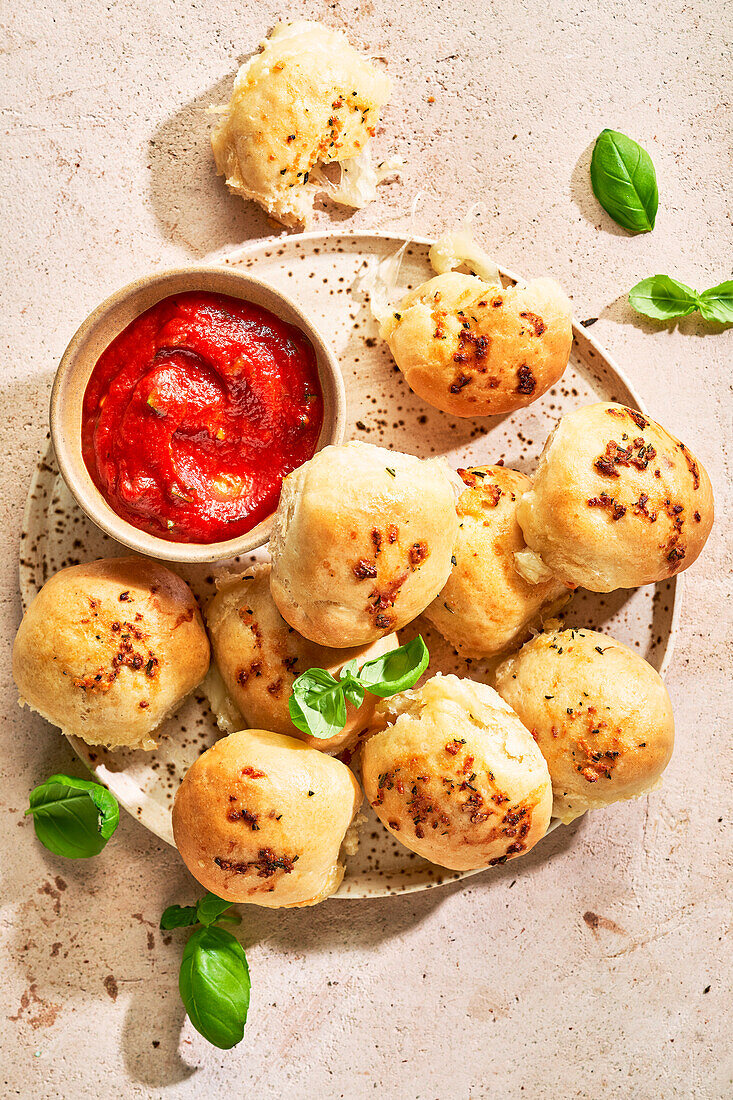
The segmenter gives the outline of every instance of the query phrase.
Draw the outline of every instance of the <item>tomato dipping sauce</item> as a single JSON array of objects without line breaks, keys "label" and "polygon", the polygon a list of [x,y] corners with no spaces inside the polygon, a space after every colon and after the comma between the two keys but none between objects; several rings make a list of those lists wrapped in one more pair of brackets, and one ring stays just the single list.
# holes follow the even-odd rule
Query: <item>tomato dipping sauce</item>
[{"label": "tomato dipping sauce", "polygon": [[194,291],[167,297],[136,318],[110,344],[96,363],[85,391],[82,413],[82,454],[92,480],[116,513],[139,529],[171,541],[207,543],[234,538],[248,531],[277,507],[283,477],[314,455],[323,419],[323,401],[314,347],[302,332],[265,309],[227,295]]}]

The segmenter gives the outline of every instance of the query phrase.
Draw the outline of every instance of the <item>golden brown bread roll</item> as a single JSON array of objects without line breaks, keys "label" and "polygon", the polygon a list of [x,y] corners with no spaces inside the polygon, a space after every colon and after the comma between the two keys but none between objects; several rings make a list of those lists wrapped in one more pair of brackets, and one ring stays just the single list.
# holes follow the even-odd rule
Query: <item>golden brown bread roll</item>
[{"label": "golden brown bread roll", "polygon": [[296,739],[267,731],[253,729],[230,734],[202,754],[188,771],[176,795],[173,811],[174,840],[189,871],[206,889],[231,902],[246,902],[274,908],[312,905],[325,899],[337,889],[345,873],[341,855],[346,836],[363,798],[361,790],[351,771],[337,759],[309,748]]},{"label": "golden brown bread roll", "polygon": [[562,418],[545,444],[531,488],[523,495],[516,511],[528,547],[552,573],[567,584],[603,592],[649,584],[681,572],[697,559],[711,530],[714,512],[712,487],[705,469],[688,449],[661,426],[635,410],[617,403],[597,403],[577,409]]},{"label": "golden brown bread roll", "polygon": [[540,634],[498,667],[495,674],[496,689],[533,734],[548,766],[554,793],[553,815],[567,823],[589,809],[601,808],[615,801],[638,797],[658,787],[673,750],[674,724],[670,700],[660,676],[643,658],[607,635],[589,630],[568,629]]},{"label": "golden brown bread roll", "polygon": [[156,748],[153,732],[203,678],[209,666],[209,644],[195,598],[186,583],[159,562],[131,557],[99,560],[66,568],[51,577],[32,601],[20,625],[13,649],[13,674],[22,702],[67,733],[106,747]]},{"label": "golden brown bread roll", "polygon": [[[262,44],[262,51],[240,67],[229,104],[224,108],[211,140],[217,169],[231,191],[259,203],[274,219],[295,227],[310,223],[315,194],[327,190],[335,201],[358,207],[375,198],[376,184],[387,174],[369,166],[366,150],[391,90],[390,79],[350,45],[344,34],[315,22],[303,21],[278,24]],[[335,161],[346,162],[347,178],[339,187],[331,187],[319,177],[318,167]],[[356,175],[355,182],[348,186],[350,176]]]},{"label": "golden brown bread roll", "polygon": [[425,616],[463,657],[486,658],[504,652],[541,620],[557,611],[569,598],[568,588],[553,577],[532,585],[517,572],[514,555],[526,548],[516,517],[517,501],[532,482],[524,474],[501,466],[481,466],[458,471],[466,487],[457,504],[459,527],[452,571],[445,586],[425,612]]},{"label": "golden brown bread roll", "polygon": [[572,343],[571,304],[555,280],[541,277],[524,287],[500,288],[474,276],[451,271],[437,276],[409,292],[381,324],[380,332],[411,389],[433,406],[455,416],[468,417],[506,413],[531,404],[557,382],[568,364]]},{"label": "golden brown bread roll", "polygon": [[470,870],[497,864],[530,850],[545,833],[549,824],[552,795],[548,769],[535,743],[515,714],[488,685],[439,674],[418,688],[381,702],[374,717],[377,731],[362,748],[362,779],[366,795],[382,823],[403,845],[432,862],[458,870]]},{"label": "golden brown bread roll", "polygon": [[219,591],[206,610],[206,619],[216,663],[230,697],[248,725],[299,738],[311,747],[334,753],[353,745],[372,717],[376,698],[367,692],[359,709],[347,701],[347,723],[339,734],[326,740],[312,737],[295,728],[290,718],[288,706],[294,680],[309,668],[320,667],[336,675],[347,662],[356,658],[359,666],[395,648],[399,644],[395,635],[389,635],[369,645],[350,649],[325,648],[304,638],[282,619],[270,593],[270,564],[255,565],[245,575],[223,578],[219,583]]},{"label": "golden brown bread roll", "polygon": [[272,559],[271,588],[273,598],[284,619],[305,637],[325,646],[340,648],[365,645],[413,621],[435,597],[447,580],[457,529],[454,476],[442,459],[421,460],[413,456],[358,442],[326,448],[285,478],[269,546]]}]

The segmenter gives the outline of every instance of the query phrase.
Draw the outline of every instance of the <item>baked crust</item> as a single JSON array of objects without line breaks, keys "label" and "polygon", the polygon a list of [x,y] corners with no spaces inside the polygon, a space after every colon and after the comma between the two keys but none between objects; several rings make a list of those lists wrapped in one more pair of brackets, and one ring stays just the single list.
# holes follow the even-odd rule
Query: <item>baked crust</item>
[{"label": "baked crust", "polygon": [[437,675],[419,688],[386,700],[376,709],[375,732],[362,748],[362,779],[367,798],[385,827],[405,846],[430,861],[455,870],[471,870],[498,864],[530,850],[548,829],[552,799],[550,779],[545,762],[533,740],[516,715],[489,686],[464,679]]},{"label": "baked crust", "polygon": [[571,629],[540,634],[497,667],[494,680],[498,693],[514,709],[537,742],[549,768],[554,794],[553,814],[566,823],[590,809],[602,808],[615,801],[639,797],[660,786],[662,773],[671,758],[674,740],[674,722],[670,699],[659,675],[643,658],[609,636],[596,631]]},{"label": "baked crust", "polygon": [[532,484],[517,506],[517,518],[528,546],[539,555],[546,566],[565,583],[601,592],[653,583],[681,572],[698,558],[712,527],[714,512],[713,492],[708,474],[689,449],[657,423],[633,409],[617,403],[597,403],[577,409],[562,418],[546,442]]},{"label": "baked crust", "polygon": [[31,603],[21,623],[13,648],[13,675],[23,703],[65,732],[94,745],[151,749],[157,747],[153,732],[205,675],[209,665],[209,644],[195,597],[183,580],[160,563],[149,559],[130,557],[94,561],[62,569],[49,579]]},{"label": "baked crust", "polygon": [[431,405],[455,416],[471,417],[506,413],[530,405],[558,381],[568,364],[572,343],[571,304],[558,284],[550,278],[537,279],[525,286],[502,289],[473,275],[449,272],[436,276],[407,294],[381,324],[380,332],[411,389]]},{"label": "baked crust", "polygon": [[177,793],[173,809],[173,828],[176,845],[191,874],[208,890],[229,901],[251,903],[273,908],[307,906],[323,900],[338,888],[345,872],[339,853],[362,800],[362,791],[350,770],[339,761],[294,739],[265,730],[252,729],[225,736],[199,757],[189,769]]}]

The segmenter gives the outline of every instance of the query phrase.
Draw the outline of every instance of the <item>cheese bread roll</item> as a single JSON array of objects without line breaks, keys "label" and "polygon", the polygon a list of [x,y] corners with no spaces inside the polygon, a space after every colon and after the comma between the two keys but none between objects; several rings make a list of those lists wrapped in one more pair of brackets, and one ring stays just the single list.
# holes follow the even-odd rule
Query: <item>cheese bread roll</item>
[{"label": "cheese bread roll", "polygon": [[[635,410],[615,403],[596,403],[564,415],[547,440],[531,485],[518,504],[517,517],[527,545],[544,566],[567,584],[603,592],[649,584],[682,572],[698,558],[712,527],[714,508],[712,487],[707,472],[687,447],[658,424]],[[526,554],[517,563],[523,571],[531,565]]]},{"label": "cheese bread roll", "polygon": [[482,466],[458,471],[466,487],[457,504],[459,527],[452,571],[444,588],[426,610],[425,616],[462,656],[481,659],[504,652],[544,618],[554,614],[569,598],[568,588],[553,577],[531,584],[516,569],[515,554],[527,548],[516,518],[517,501],[532,483],[524,474],[501,466]]},{"label": "cheese bread roll", "polygon": [[571,304],[557,283],[550,278],[540,278],[523,287],[503,289],[472,275],[447,270],[409,292],[381,323],[380,332],[411,389],[434,407],[455,416],[470,417],[507,413],[531,404],[557,382],[568,364],[572,341]]},{"label": "cheese bread roll", "polygon": [[673,750],[674,726],[671,702],[660,676],[642,657],[610,637],[596,631],[570,629],[539,634],[497,668],[494,681],[499,694],[513,708],[535,738],[549,768],[554,796],[553,815],[567,823],[590,809],[601,808],[619,800],[639,797],[658,787]]},{"label": "cheese bread roll", "polygon": [[367,798],[385,827],[406,847],[434,863],[457,870],[471,870],[498,864],[530,850],[548,829],[552,799],[550,779],[545,761],[527,729],[491,687],[477,682],[438,674],[416,690],[406,691],[379,704],[375,717],[376,732],[362,748],[362,778]]},{"label": "cheese bread roll", "polygon": [[30,604],[18,630],[13,649],[13,674],[22,702],[68,734],[94,745],[151,749],[156,747],[154,731],[202,679],[209,668],[209,644],[195,597],[185,582],[157,561],[130,557],[100,560],[65,568],[50,578]]},{"label": "cheese bread roll", "polygon": [[457,479],[442,459],[427,460],[359,442],[327,447],[285,478],[269,546],[272,562],[270,582],[273,599],[284,619],[302,635],[323,646],[342,648],[365,645],[406,625],[420,614],[442,588],[448,578],[458,526],[455,504]]},{"label": "cheese bread roll", "polygon": [[206,619],[216,663],[230,698],[249,725],[299,738],[312,747],[328,752],[338,752],[353,745],[372,717],[377,698],[367,692],[361,706],[357,708],[347,701],[347,722],[340,734],[328,739],[315,738],[297,729],[291,722],[288,706],[294,680],[311,667],[323,668],[337,676],[344,664],[356,658],[358,667],[398,646],[397,637],[392,634],[365,646],[348,649],[330,649],[309,641],[287,624],[280,614],[270,592],[270,564],[255,565],[242,576],[226,578],[219,582],[219,591],[206,610]]},{"label": "cheese bread roll", "polygon": [[[211,140],[217,169],[232,192],[259,203],[270,215],[287,226],[302,227],[310,222],[315,194],[328,190],[336,201],[359,207],[374,198],[381,173],[369,165],[367,149],[391,90],[390,79],[350,45],[344,34],[311,21],[278,24],[262,44],[262,50],[239,69],[230,103],[224,108]],[[318,167],[336,161],[345,166],[347,179],[334,188],[318,173]]]},{"label": "cheese bread roll", "polygon": [[173,829],[176,845],[191,874],[208,890],[227,901],[252,903],[271,908],[314,905],[336,891],[344,875],[343,855],[353,848],[349,831],[362,799],[362,791],[350,770],[339,761],[290,737],[254,728],[224,737],[197,759],[186,774],[176,796],[173,811]]}]

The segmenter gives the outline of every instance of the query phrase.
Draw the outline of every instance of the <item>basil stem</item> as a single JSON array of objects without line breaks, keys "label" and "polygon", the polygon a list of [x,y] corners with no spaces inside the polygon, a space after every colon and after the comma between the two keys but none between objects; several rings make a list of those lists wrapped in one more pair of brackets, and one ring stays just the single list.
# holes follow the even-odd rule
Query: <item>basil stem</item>
[{"label": "basil stem", "polygon": [[359,667],[355,658],[342,667],[339,680],[325,669],[313,668],[305,672],[295,680],[288,706],[291,719],[296,728],[309,735],[321,739],[328,739],[337,735],[346,724],[346,700],[357,707],[362,704],[365,691],[381,697],[388,697],[414,686],[427,667],[429,660],[428,650],[422,637],[418,636],[409,643],[368,662]]}]

